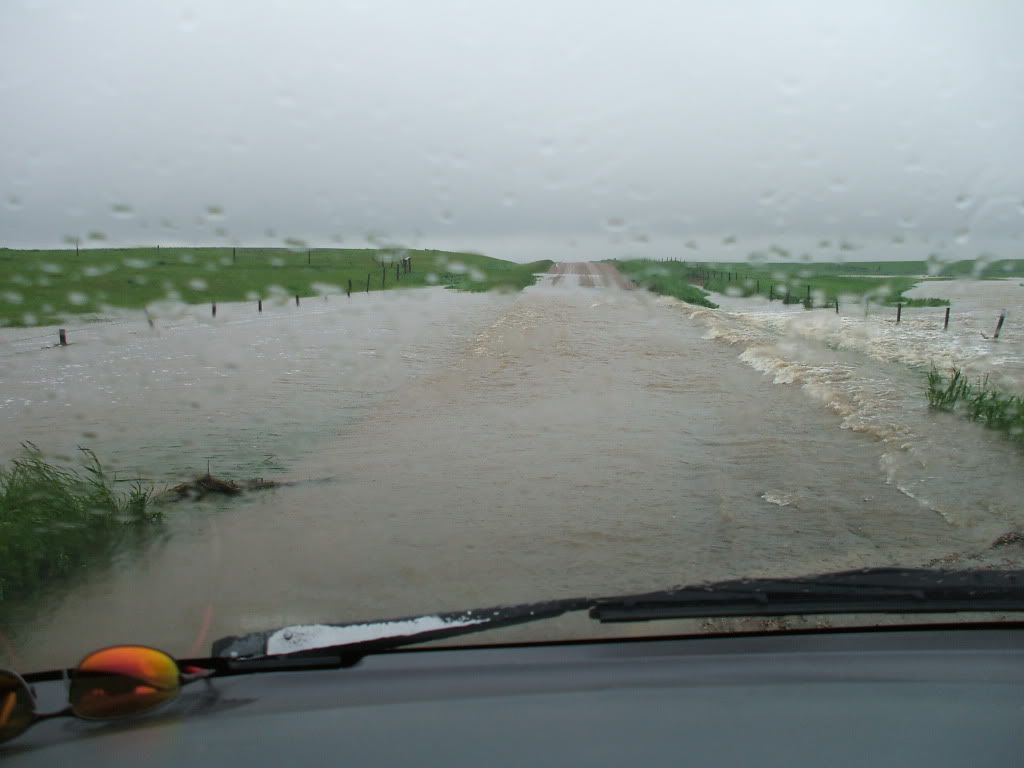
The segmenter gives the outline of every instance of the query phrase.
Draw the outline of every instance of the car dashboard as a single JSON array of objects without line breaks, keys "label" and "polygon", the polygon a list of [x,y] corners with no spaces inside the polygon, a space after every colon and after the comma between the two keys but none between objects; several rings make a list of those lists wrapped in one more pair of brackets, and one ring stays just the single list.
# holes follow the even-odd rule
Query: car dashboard
[{"label": "car dashboard", "polygon": [[[450,766],[661,764],[665,765],[852,766],[856,765],[1003,766],[1019,763],[1024,752],[1024,624],[686,637],[402,650],[367,656],[352,668],[225,677],[188,688],[172,706],[146,717],[108,723],[61,719],[46,721],[0,749],[0,756],[8,766],[208,765],[370,765],[444,764]],[[57,701],[61,682],[36,686],[41,701]]]}]

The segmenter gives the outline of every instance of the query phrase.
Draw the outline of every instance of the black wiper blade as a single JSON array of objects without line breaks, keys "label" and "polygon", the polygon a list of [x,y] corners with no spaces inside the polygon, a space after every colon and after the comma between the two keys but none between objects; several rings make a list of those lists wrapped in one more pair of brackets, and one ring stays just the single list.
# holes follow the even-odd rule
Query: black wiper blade
[{"label": "black wiper blade", "polygon": [[1024,571],[977,570],[959,571],[924,569],[874,568],[798,578],[734,580],[636,595],[597,599],[589,615],[602,622],[627,622],[663,619],[851,613],[936,613],[970,611],[1024,611]]},{"label": "black wiper blade", "polygon": [[214,642],[211,656],[232,659],[281,658],[339,656],[346,656],[354,659],[370,653],[508,626],[550,619],[572,611],[582,611],[592,606],[595,601],[584,598],[569,598],[560,600],[382,620],[361,623],[296,625],[240,636],[228,636]]}]

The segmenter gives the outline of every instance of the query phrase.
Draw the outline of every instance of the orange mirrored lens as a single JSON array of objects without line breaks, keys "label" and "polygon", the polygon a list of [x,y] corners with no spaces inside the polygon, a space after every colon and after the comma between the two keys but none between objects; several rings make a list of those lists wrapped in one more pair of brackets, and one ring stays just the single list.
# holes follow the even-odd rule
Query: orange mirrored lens
[{"label": "orange mirrored lens", "polygon": [[180,690],[179,670],[175,661],[163,652],[143,646],[119,646],[95,652],[81,662],[71,679],[70,696],[72,711],[79,717],[94,719],[107,719],[136,714],[150,710],[174,698]]},{"label": "orange mirrored lens", "polygon": [[30,691],[19,677],[9,672],[0,670],[0,742],[4,742],[17,736],[30,726],[34,718],[34,704]]}]

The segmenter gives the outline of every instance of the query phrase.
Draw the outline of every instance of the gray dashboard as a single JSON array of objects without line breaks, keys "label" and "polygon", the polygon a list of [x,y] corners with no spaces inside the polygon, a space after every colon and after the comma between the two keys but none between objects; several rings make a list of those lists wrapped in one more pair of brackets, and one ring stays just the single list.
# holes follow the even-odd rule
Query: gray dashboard
[{"label": "gray dashboard", "polygon": [[[353,668],[219,678],[207,688],[193,686],[167,711],[127,723],[89,723],[72,719],[45,721],[0,750],[0,759],[11,766],[208,765],[280,766],[284,763],[300,765],[621,765],[634,762],[662,765],[853,766],[869,765],[986,766],[1020,764],[1024,750],[1024,628],[887,631],[654,640],[466,649],[420,649],[369,656]],[[57,682],[40,697],[60,697]]]}]

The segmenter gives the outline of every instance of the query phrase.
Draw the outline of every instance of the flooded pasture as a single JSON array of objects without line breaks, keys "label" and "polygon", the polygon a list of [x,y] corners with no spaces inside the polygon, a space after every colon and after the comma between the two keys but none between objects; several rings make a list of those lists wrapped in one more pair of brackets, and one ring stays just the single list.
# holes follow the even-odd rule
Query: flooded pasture
[{"label": "flooded pasture", "polygon": [[239,499],[172,505],[160,532],[147,547],[27,605],[4,608],[0,654],[25,669],[71,662],[86,649],[115,642],[144,642],[181,654],[203,653],[216,637],[299,622],[348,621],[583,594],[611,593],[746,575],[786,575],[874,565],[924,565],[954,553],[983,551],[999,534],[1024,523],[1019,496],[1024,457],[1008,442],[952,415],[929,412],[923,393],[926,366],[958,364],[1020,387],[1024,341],[1019,323],[1009,323],[997,346],[979,334],[994,321],[993,301],[1024,317],[1023,289],[1007,283],[998,299],[958,282],[951,331],[942,331],[941,308],[906,309],[900,326],[881,310],[846,309],[840,314],[723,297],[721,310],[706,310],[632,289],[608,264],[560,264],[536,286],[518,295],[462,294],[440,289],[307,301],[258,313],[249,305],[169,310],[148,322],[138,314],[71,329],[71,346],[53,349],[50,329],[3,330],[0,416],[5,460],[27,439],[54,456],[70,456],[77,445],[90,445],[121,474],[169,484],[207,470],[237,478],[262,476],[295,484]]}]

